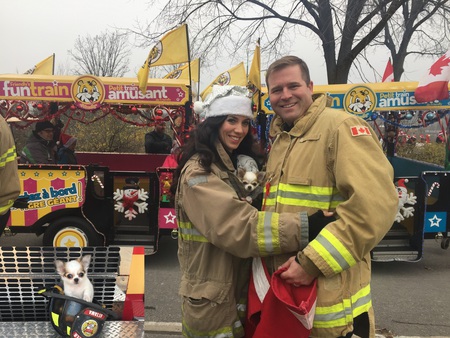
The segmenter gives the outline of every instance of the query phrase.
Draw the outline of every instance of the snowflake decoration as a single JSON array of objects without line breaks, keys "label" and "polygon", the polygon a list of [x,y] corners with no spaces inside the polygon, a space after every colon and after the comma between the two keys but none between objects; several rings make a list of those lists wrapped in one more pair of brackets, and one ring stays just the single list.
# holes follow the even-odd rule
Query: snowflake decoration
[{"label": "snowflake decoration", "polygon": [[123,213],[126,218],[131,221],[138,213],[143,214],[148,208],[148,203],[144,201],[148,200],[148,192],[144,191],[144,189],[127,188],[122,190],[118,189],[113,193],[113,197],[116,202],[114,206],[115,210],[119,212]]}]

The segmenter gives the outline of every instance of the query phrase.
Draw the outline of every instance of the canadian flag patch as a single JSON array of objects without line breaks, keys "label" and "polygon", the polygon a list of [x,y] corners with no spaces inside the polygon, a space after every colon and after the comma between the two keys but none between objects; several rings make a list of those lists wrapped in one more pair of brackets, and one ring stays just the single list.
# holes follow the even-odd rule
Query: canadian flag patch
[{"label": "canadian flag patch", "polygon": [[358,136],[367,135],[371,135],[371,133],[369,127],[365,126],[353,126],[350,128],[352,136]]}]

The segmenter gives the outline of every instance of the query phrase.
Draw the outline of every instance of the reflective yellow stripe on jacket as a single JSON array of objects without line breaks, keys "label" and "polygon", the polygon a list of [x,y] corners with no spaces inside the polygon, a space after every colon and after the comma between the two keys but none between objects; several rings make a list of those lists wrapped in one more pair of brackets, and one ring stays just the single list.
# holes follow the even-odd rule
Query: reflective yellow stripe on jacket
[{"label": "reflective yellow stripe on jacket", "polygon": [[[281,248],[279,234],[279,214],[271,212],[258,212],[257,239],[258,249],[261,256],[273,255],[281,253]],[[209,242],[207,238],[198,231],[191,222],[186,222],[179,220],[179,235],[184,241],[203,242]]]},{"label": "reflective yellow stripe on jacket", "polygon": [[296,185],[280,183],[271,187],[270,188],[269,196],[266,201],[266,206],[275,206],[276,204],[294,206],[322,209],[333,209],[344,200],[335,187],[324,187],[314,186]]},{"label": "reflective yellow stripe on jacket", "polygon": [[349,299],[344,299],[343,303],[325,307],[317,306],[315,311],[314,324],[313,324],[315,328],[330,328],[342,326],[346,326],[347,324],[352,323],[354,318],[363,313],[369,311],[372,305],[370,285],[367,285]]},{"label": "reflective yellow stripe on jacket", "polygon": [[[0,159],[0,169],[4,169],[7,164],[8,163],[14,161],[16,157],[16,148],[14,145],[7,149],[5,153],[1,154]],[[0,214],[3,214],[10,209],[14,202],[13,200],[8,200],[6,205],[0,205]]]},{"label": "reflective yellow stripe on jacket", "polygon": [[351,254],[346,248],[332,233],[325,229],[323,229],[319,234],[310,244],[316,251],[327,263],[332,269],[335,273],[339,273],[347,269],[356,264],[356,262],[354,258]]},{"label": "reflective yellow stripe on jacket", "polygon": [[13,146],[9,148],[5,153],[1,154],[0,159],[0,168],[4,168],[5,167],[7,163],[14,161],[16,157],[16,150],[15,146]]}]

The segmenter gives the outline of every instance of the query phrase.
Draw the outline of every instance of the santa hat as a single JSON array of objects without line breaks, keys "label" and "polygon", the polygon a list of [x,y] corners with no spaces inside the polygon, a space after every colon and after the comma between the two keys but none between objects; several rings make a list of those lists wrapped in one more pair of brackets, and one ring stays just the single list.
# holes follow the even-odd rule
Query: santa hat
[{"label": "santa hat", "polygon": [[61,142],[64,147],[69,148],[73,143],[77,141],[77,139],[70,135],[61,133],[60,138]]},{"label": "santa hat", "polygon": [[195,102],[193,108],[195,113],[206,119],[210,117],[233,115],[238,115],[253,118],[252,105],[249,90],[245,87],[241,86],[219,85],[214,85],[211,92],[203,102],[199,101]]},{"label": "santa hat", "polygon": [[405,183],[407,183],[410,181],[407,179],[399,179],[397,183],[397,187],[405,188],[406,189]]}]

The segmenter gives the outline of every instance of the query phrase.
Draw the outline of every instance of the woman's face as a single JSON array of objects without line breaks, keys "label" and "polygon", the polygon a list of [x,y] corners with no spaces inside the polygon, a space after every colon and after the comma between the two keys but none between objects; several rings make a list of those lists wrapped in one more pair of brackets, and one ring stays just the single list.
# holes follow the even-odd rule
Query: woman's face
[{"label": "woman's face", "polygon": [[233,150],[237,149],[240,144],[249,131],[250,125],[250,119],[247,117],[235,115],[228,115],[224,122],[222,124],[219,130],[219,139],[226,150],[231,153]]}]

